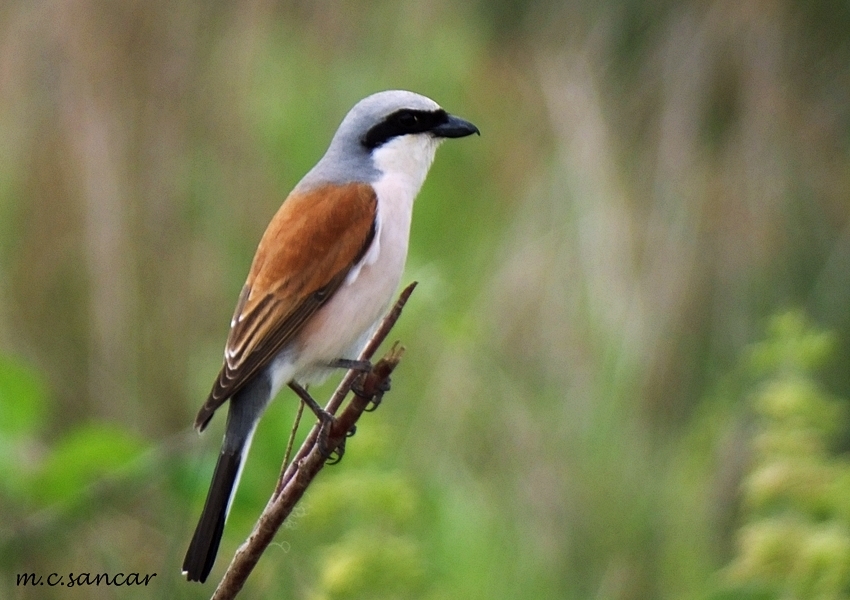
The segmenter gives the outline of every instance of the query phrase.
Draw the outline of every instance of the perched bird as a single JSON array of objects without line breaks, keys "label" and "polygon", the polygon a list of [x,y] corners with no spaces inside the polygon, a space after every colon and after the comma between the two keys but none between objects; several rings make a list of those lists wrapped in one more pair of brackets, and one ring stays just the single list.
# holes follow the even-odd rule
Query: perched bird
[{"label": "perched bird", "polygon": [[271,221],[260,242],[232,318],[224,353],[224,363],[208,398],[197,415],[195,426],[202,432],[218,407],[230,399],[224,438],[203,511],[182,566],[188,580],[204,582],[212,568],[251,439],[264,410],[285,383],[295,382],[302,385],[323,380],[334,366],[356,356],[387,309],[398,286],[406,259],[413,202],[425,179],[438,146],[445,138],[458,138],[480,132],[473,124],[447,113],[432,99],[407,91],[382,91],[360,101],[345,116],[323,157],[294,188]]}]

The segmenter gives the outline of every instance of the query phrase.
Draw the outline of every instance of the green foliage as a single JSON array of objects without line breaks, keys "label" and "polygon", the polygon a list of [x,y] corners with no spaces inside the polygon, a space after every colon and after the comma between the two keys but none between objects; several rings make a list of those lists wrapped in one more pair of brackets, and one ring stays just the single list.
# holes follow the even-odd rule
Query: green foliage
[{"label": "green foliage", "polygon": [[316,585],[317,589],[310,597],[316,600],[342,600],[368,597],[377,599],[406,598],[418,598],[424,583],[424,556],[417,542],[409,537],[392,535],[369,527],[355,530],[350,530],[344,538],[324,549],[322,566]]},{"label": "green foliage", "polygon": [[428,571],[428,564],[416,526],[417,515],[424,509],[421,492],[407,474],[396,468],[380,467],[381,458],[388,450],[388,437],[384,428],[372,418],[368,428],[363,426],[352,442],[357,448],[344,470],[317,481],[310,491],[301,533],[319,544],[317,554],[319,562],[315,584],[311,586],[309,597],[315,600],[343,600],[367,596],[373,598],[418,598],[426,587],[425,575]]},{"label": "green foliage", "polygon": [[4,417],[0,421],[0,507],[6,501],[10,503],[9,510],[72,504],[80,499],[81,494],[106,477],[114,476],[117,471],[141,455],[146,445],[119,425],[103,423],[91,423],[73,428],[48,445],[43,439],[48,417],[49,396],[41,375],[35,370],[12,357],[0,355],[0,408]]},{"label": "green foliage", "polygon": [[46,390],[42,379],[34,369],[8,356],[0,355],[0,403],[3,413],[0,423],[0,436],[20,437],[36,434],[43,422],[48,407]]},{"label": "green foliage", "polygon": [[0,355],[0,410],[3,414],[0,418],[0,503],[4,495],[20,499],[26,492],[29,487],[26,476],[29,472],[35,459],[35,440],[43,426],[48,407],[46,389],[42,380],[35,370],[19,361],[4,355]]},{"label": "green foliage", "polygon": [[145,447],[143,443],[124,429],[111,424],[90,424],[74,429],[53,445],[49,454],[43,462],[40,470],[33,478],[33,498],[43,505],[74,499],[91,485],[104,477],[113,476],[121,468],[140,456]]},{"label": "green foliage", "polygon": [[751,370],[763,380],[750,402],[755,418],[752,451],[752,463],[743,484],[743,522],[737,533],[737,554],[725,571],[730,597],[745,597],[743,589],[759,589],[766,597],[805,599],[850,599],[850,462],[845,455],[837,453],[836,445],[848,432],[848,403],[832,397],[818,385],[815,373],[832,355],[836,343],[832,335],[814,329],[800,313],[787,313],[772,320],[767,339],[754,347],[750,355]]},{"label": "green foliage", "polygon": [[837,342],[835,335],[829,332],[814,330],[801,312],[792,311],[772,318],[768,326],[768,339],[751,347],[749,361],[753,374],[762,377],[774,375],[778,372],[786,372],[799,373],[805,376],[822,367],[834,355]]}]

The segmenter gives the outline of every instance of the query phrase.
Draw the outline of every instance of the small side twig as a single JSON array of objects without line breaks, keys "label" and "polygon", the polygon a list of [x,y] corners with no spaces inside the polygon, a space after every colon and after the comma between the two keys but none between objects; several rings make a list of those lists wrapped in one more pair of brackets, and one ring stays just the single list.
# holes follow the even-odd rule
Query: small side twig
[{"label": "small side twig", "polygon": [[[317,440],[319,429],[318,423],[313,428],[292,460],[283,470],[272,495],[249,537],[236,552],[221,581],[210,600],[231,600],[238,594],[253,569],[281,526],[316,475],[325,466],[326,458],[318,447]],[[392,372],[401,360],[403,348],[396,343],[387,355],[374,364],[372,370],[365,375],[352,369],[348,371],[325,407],[328,412],[335,415],[358,377],[363,377],[360,388],[336,419],[328,435],[327,448],[332,449],[337,448],[368,406],[371,400],[384,388]],[[398,319],[405,304],[416,286],[414,281],[404,289],[393,308],[383,320],[357,359],[369,362]]]},{"label": "small side twig", "polygon": [[283,463],[284,465],[288,464],[291,454],[296,434],[299,427],[304,408],[304,402],[299,402],[296,414],[287,444],[284,455]]}]

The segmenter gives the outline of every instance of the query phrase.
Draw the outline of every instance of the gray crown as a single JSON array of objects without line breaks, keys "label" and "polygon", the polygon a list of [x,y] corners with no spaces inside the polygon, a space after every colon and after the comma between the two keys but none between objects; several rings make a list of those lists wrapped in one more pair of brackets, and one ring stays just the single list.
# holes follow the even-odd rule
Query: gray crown
[{"label": "gray crown", "polygon": [[413,92],[401,90],[390,90],[376,93],[361,100],[348,112],[332,139],[328,149],[320,161],[304,177],[295,188],[301,191],[323,183],[344,184],[354,182],[374,183],[381,174],[374,166],[369,149],[361,143],[363,138],[370,129],[380,123],[393,113],[402,109],[410,109],[420,111],[432,111],[439,110],[440,106],[429,98]]}]

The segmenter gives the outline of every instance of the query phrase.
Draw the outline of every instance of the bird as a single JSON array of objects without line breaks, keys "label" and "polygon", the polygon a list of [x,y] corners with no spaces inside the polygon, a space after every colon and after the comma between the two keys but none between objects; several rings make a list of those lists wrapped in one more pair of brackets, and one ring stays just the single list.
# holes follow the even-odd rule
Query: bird
[{"label": "bird", "polygon": [[259,243],[245,283],[238,298],[225,345],[223,365],[193,425],[202,433],[217,409],[229,400],[224,437],[204,506],[181,568],[188,581],[204,582],[211,572],[254,432],[268,404],[286,384],[302,386],[323,381],[337,367],[352,363],[389,307],[401,279],[407,254],[413,205],[442,141],[481,133],[475,125],[449,113],[429,97],[402,89],[377,92],[357,102],[344,117],[323,156],[290,192],[270,222]]}]

